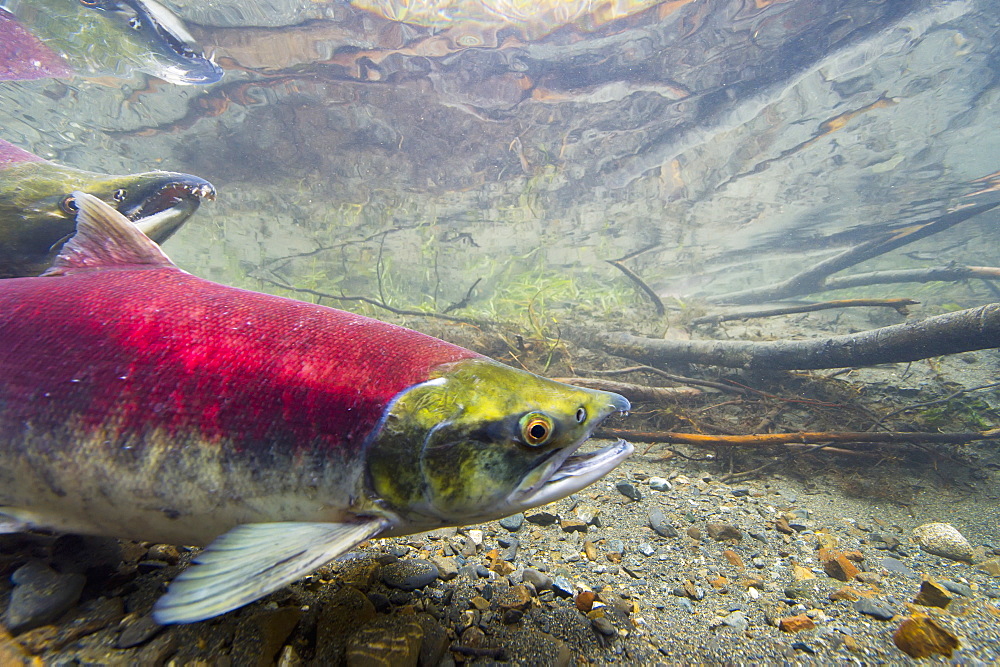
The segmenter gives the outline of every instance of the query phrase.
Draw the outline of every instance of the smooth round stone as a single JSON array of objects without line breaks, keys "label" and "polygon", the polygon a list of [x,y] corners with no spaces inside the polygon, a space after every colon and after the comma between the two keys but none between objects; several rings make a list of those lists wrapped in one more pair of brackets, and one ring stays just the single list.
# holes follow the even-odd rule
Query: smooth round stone
[{"label": "smooth round stone", "polygon": [[953,526],[947,523],[928,523],[915,528],[913,533],[920,547],[926,552],[951,560],[969,562],[973,561],[973,549],[964,536]]},{"label": "smooth round stone", "polygon": [[521,528],[525,520],[525,516],[522,512],[500,519],[499,523],[502,527],[511,532],[515,532]]},{"label": "smooth round stone", "polygon": [[669,481],[661,477],[651,477],[648,481],[650,488],[655,491],[664,492],[670,491],[672,487]]},{"label": "smooth round stone", "polygon": [[598,633],[609,637],[617,635],[617,631],[608,619],[604,616],[595,618],[591,622],[593,627]]},{"label": "smooth round stone", "polygon": [[553,581],[551,577],[533,568],[524,568],[522,576],[522,581],[532,584],[537,591],[547,590],[552,587]]},{"label": "smooth round stone", "polygon": [[406,591],[410,591],[422,588],[433,582],[439,575],[439,571],[436,565],[429,561],[421,559],[405,559],[383,566],[381,576],[383,582],[388,586]]},{"label": "smooth round stone", "polygon": [[862,598],[853,603],[854,609],[860,613],[868,615],[881,620],[888,620],[892,619],[896,612],[888,604],[867,598]]},{"label": "smooth round stone", "polygon": [[83,575],[74,573],[62,574],[56,572],[40,561],[31,561],[16,570],[10,578],[15,585],[3,622],[11,632],[18,633],[49,623],[76,604],[87,581]]}]

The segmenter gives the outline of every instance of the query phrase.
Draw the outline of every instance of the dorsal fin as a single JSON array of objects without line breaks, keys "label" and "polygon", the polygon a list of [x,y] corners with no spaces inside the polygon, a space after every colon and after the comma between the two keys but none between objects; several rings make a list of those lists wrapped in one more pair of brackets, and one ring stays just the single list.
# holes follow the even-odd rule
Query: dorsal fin
[{"label": "dorsal fin", "polygon": [[176,267],[154,242],[137,229],[127,218],[98,198],[76,190],[72,196],[78,209],[76,234],[66,243],[50,269],[42,275],[48,276],[61,275],[74,271],[110,267],[143,265],[147,266]]}]

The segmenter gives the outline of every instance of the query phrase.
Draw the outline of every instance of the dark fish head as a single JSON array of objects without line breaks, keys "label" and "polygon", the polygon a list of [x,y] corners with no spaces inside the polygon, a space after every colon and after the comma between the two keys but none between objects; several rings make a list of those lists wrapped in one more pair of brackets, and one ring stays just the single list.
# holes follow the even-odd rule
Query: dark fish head
[{"label": "dark fish head", "polygon": [[606,416],[628,411],[630,402],[617,394],[568,386],[479,357],[447,364],[435,378],[411,388],[395,398],[368,448],[370,491],[395,524],[392,532],[403,533],[438,525],[460,525],[498,518],[560,499],[584,488],[612,470],[632,452],[632,446],[624,440],[585,455],[576,452]]},{"label": "dark fish head", "polygon": [[[216,82],[222,77],[223,71],[201,48],[179,18],[156,0],[62,0],[58,3],[15,3],[8,6],[10,12],[35,39],[61,58],[77,74],[130,76],[137,70],[176,84],[207,84]],[[37,4],[47,5],[39,11]]]},{"label": "dark fish head", "polygon": [[48,162],[29,162],[25,161],[0,172],[0,277],[38,275],[49,266],[61,247],[76,231],[76,208],[72,192],[79,190],[95,196],[115,208],[158,244],[164,242],[185,223],[205,199],[215,199],[215,188],[208,181],[189,174],[159,171],[127,175],[106,175],[83,171]]}]

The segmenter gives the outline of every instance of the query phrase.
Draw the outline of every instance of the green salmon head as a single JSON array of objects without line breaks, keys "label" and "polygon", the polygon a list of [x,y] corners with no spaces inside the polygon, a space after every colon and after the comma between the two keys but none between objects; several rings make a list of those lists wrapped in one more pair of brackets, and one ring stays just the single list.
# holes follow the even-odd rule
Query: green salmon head
[{"label": "green salmon head", "polygon": [[8,3],[7,9],[38,38],[67,61],[79,74],[131,76],[135,69],[175,84],[210,84],[221,79],[223,71],[211,58],[206,56],[178,17],[156,0],[63,0],[23,1]]},{"label": "green salmon head", "polygon": [[215,199],[215,189],[208,181],[188,174],[160,171],[126,175],[107,175],[84,171],[46,161],[24,161],[0,171],[0,277],[36,275],[47,269],[61,247],[76,231],[76,205],[71,194],[78,190],[95,196],[115,208],[157,243],[163,243],[191,217],[204,199]]},{"label": "green salmon head", "polygon": [[400,393],[390,405],[368,449],[369,488],[374,499],[396,524],[393,533],[401,534],[439,525],[459,525],[494,519],[560,499],[583,488],[612,470],[633,451],[625,440],[584,456],[575,452],[607,415],[628,410],[631,404],[618,394],[568,386],[479,357],[451,363],[439,368],[436,377]]}]

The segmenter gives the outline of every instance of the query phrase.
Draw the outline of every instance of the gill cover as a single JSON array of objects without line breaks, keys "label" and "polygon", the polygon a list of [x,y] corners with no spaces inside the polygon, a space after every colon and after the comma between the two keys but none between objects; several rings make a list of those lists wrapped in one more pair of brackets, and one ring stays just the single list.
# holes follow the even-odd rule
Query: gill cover
[{"label": "gill cover", "polygon": [[[456,361],[438,368],[435,378],[405,390],[393,400],[368,449],[369,487],[375,501],[405,524],[430,526],[496,519],[521,509],[521,500],[533,497],[601,421],[611,413],[628,409],[628,402],[616,394],[568,386],[483,358]],[[573,487],[559,497],[577,490]]]}]

